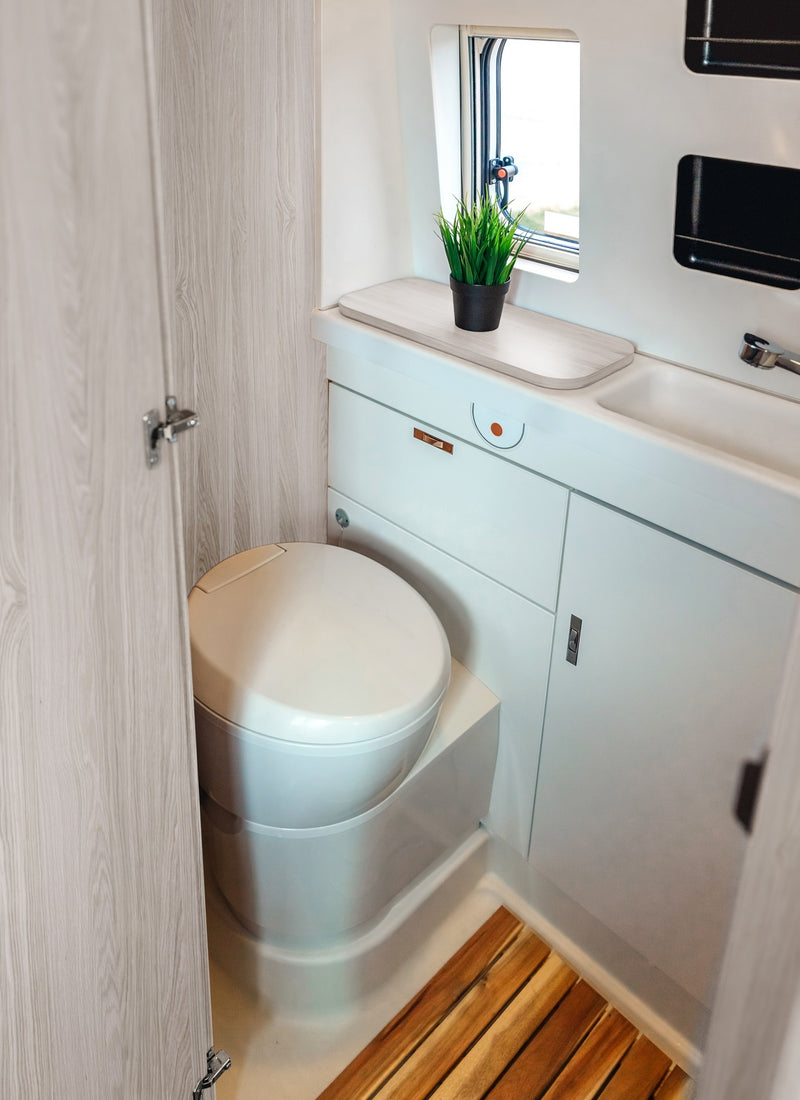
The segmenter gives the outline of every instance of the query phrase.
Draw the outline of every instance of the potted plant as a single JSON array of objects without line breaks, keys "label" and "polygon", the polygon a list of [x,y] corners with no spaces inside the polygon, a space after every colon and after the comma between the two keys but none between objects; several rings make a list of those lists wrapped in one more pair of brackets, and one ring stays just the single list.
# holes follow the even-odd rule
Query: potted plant
[{"label": "potted plant", "polygon": [[448,221],[440,210],[435,217],[450,269],[450,283],[453,295],[455,322],[457,327],[473,331],[491,331],[499,326],[505,296],[508,290],[511,271],[524,244],[524,239],[514,239],[523,211],[512,219],[506,216],[492,198],[485,194],[471,204],[459,199],[453,220]]}]

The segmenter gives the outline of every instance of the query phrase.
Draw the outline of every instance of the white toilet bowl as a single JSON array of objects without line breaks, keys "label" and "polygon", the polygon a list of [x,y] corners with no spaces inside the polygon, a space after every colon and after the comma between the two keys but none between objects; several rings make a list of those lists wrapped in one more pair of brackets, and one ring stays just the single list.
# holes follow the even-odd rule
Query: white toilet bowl
[{"label": "white toilet bowl", "polygon": [[298,543],[262,547],[230,557],[208,572],[193,589],[189,599],[200,787],[215,803],[236,817],[259,825],[295,829],[324,826],[354,817],[380,802],[404,780],[428,741],[450,678],[450,653],[442,627],[427,603],[405,581],[366,557],[334,546]]}]

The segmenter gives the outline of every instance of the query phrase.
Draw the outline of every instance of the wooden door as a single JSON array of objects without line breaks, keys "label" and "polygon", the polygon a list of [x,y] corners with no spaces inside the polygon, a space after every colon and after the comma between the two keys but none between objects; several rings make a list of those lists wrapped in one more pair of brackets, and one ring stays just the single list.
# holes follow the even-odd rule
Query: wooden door
[{"label": "wooden door", "polygon": [[[795,592],[596,503],[572,496],[570,507],[531,843],[531,862],[569,895],[698,1000],[710,1006],[746,841],[732,811],[741,761],[766,743],[796,601]],[[572,613],[583,620],[577,666],[565,661]]]},{"label": "wooden door", "polygon": [[186,1099],[203,1073],[211,1032],[186,625],[173,454],[152,472],[145,467],[141,414],[164,401],[165,385],[148,107],[146,26],[138,0],[27,0],[0,5],[0,231],[2,366],[0,374],[0,1040],[3,1092],[17,1100]]}]

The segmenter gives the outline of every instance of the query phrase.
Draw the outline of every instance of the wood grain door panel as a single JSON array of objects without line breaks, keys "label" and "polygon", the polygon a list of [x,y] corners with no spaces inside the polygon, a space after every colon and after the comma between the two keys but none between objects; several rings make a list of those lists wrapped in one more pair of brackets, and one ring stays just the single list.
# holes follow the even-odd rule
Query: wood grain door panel
[{"label": "wood grain door panel", "polygon": [[151,1097],[166,1100],[187,1096],[203,1072],[211,1033],[182,567],[177,547],[174,456],[152,472],[145,466],[141,417],[165,392],[142,10],[136,0],[111,5],[34,0],[2,6],[0,14],[2,281],[2,370],[0,374],[0,483],[4,505],[0,539],[0,1025],[6,1091],[22,1100]]}]

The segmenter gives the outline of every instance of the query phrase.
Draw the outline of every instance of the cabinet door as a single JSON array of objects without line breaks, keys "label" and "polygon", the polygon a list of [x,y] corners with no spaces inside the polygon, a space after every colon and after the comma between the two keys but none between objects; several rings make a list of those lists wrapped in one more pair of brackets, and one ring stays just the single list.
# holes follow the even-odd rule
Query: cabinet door
[{"label": "cabinet door", "polygon": [[[699,1000],[709,1004],[743,852],[744,836],[731,813],[741,760],[766,741],[796,594],[697,548],[585,499],[571,499],[532,836],[531,861],[566,893]],[[565,661],[572,614],[583,620],[577,664]]]},{"label": "cabinet door", "polygon": [[[403,577],[429,602],[441,621],[447,635],[452,655],[484,682],[501,700],[498,753],[488,823],[492,830],[525,858],[527,854],[553,630],[553,615],[477,571],[470,568],[331,489],[329,493],[329,539],[374,558]],[[334,516],[338,508],[346,510],[350,522],[345,532],[337,526]]]}]

